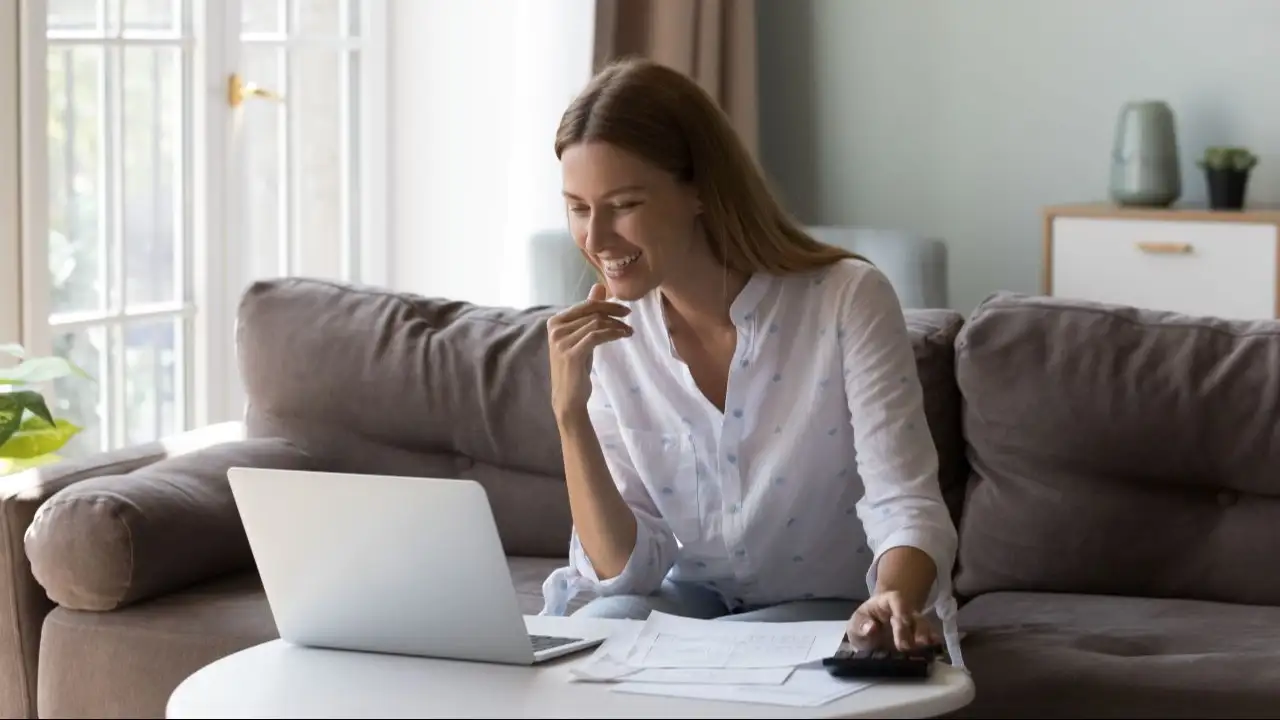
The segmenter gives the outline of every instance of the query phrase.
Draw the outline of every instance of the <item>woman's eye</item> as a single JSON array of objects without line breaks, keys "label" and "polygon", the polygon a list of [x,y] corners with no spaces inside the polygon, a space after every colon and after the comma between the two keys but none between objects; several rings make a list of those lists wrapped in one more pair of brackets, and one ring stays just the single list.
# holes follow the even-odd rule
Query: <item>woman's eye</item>
[{"label": "woman's eye", "polygon": [[623,211],[624,210],[628,210],[636,207],[640,205],[640,202],[636,201],[628,201],[626,202],[617,203],[613,206],[615,210]]},{"label": "woman's eye", "polygon": [[570,212],[575,215],[583,215],[588,213],[590,211],[584,206],[571,206],[569,209]]}]

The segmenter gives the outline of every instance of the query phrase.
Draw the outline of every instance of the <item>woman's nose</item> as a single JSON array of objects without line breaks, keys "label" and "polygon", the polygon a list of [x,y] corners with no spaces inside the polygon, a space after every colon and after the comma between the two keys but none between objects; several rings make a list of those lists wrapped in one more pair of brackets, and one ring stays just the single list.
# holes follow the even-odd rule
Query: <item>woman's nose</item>
[{"label": "woman's nose", "polygon": [[606,218],[600,213],[592,213],[587,222],[586,240],[584,244],[587,250],[594,253],[604,248],[612,234],[612,229],[609,225]]}]

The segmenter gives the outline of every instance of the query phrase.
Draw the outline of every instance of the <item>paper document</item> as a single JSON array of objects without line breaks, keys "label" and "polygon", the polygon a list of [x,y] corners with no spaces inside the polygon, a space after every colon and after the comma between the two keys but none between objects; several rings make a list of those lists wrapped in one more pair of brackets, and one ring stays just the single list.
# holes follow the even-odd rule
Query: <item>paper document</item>
[{"label": "paper document", "polygon": [[732,685],[783,685],[793,673],[793,668],[733,669],[684,669],[650,668],[639,670],[622,678],[622,682],[631,683]]},{"label": "paper document", "polygon": [[709,668],[732,669],[765,668],[789,668],[834,654],[843,639],[843,623],[835,630],[830,622],[768,623],[760,622],[734,622],[690,619],[654,611],[644,624],[629,651],[622,659],[626,664],[640,668]]},{"label": "paper document", "polygon": [[614,634],[589,657],[569,670],[576,681],[614,683],[617,691],[634,693],[806,707],[814,707],[862,689],[868,685],[831,678],[825,670],[796,668],[815,665],[838,650],[844,634],[844,622],[761,623],[688,619],[655,611],[641,627]]},{"label": "paper document", "polygon": [[817,707],[870,687],[870,683],[837,678],[833,677],[823,669],[796,669],[784,684],[778,685],[665,684],[626,682],[619,683],[613,688],[615,692],[722,701],[802,707]]}]

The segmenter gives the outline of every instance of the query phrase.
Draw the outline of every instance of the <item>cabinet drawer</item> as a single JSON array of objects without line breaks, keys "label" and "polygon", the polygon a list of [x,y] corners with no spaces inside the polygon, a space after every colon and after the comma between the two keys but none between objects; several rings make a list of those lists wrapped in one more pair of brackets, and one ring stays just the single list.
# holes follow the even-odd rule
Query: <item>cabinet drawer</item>
[{"label": "cabinet drawer", "polygon": [[1252,319],[1276,317],[1277,299],[1277,225],[1219,222],[1177,222],[1099,218],[1058,217],[1053,219],[1051,249],[1051,291],[1052,295],[1198,315]]}]

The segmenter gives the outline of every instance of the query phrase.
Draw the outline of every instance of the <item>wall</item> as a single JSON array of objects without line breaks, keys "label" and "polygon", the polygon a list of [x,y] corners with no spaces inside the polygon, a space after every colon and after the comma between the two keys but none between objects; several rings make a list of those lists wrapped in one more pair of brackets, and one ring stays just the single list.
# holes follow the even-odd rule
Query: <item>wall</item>
[{"label": "wall", "polygon": [[893,0],[760,0],[762,160],[795,211],[806,221],[895,227],[945,237],[950,247],[952,306],[966,312],[993,290],[1038,291],[1042,243],[1040,209],[1047,204],[1106,199],[1113,126],[1120,106],[1130,99],[1158,98],[1170,102],[1177,116],[1183,171],[1184,202],[1203,202],[1206,189],[1194,159],[1209,144],[1246,144],[1262,157],[1250,186],[1250,201],[1280,201],[1280,41],[1280,3],[1273,0]]},{"label": "wall", "polygon": [[397,289],[450,297],[475,296],[488,298],[494,293],[475,284],[474,267],[502,262],[499,249],[492,244],[505,230],[507,175],[496,170],[504,165],[509,147],[508,117],[511,92],[511,38],[513,14],[505,9],[506,0],[429,1],[419,0],[392,0],[389,13],[390,183],[390,285]]},{"label": "wall", "polygon": [[535,229],[565,226],[558,162],[552,153],[555,128],[563,109],[589,78],[595,0],[390,0],[390,182],[391,286],[396,289],[487,304],[525,305],[528,288],[523,242]]}]

